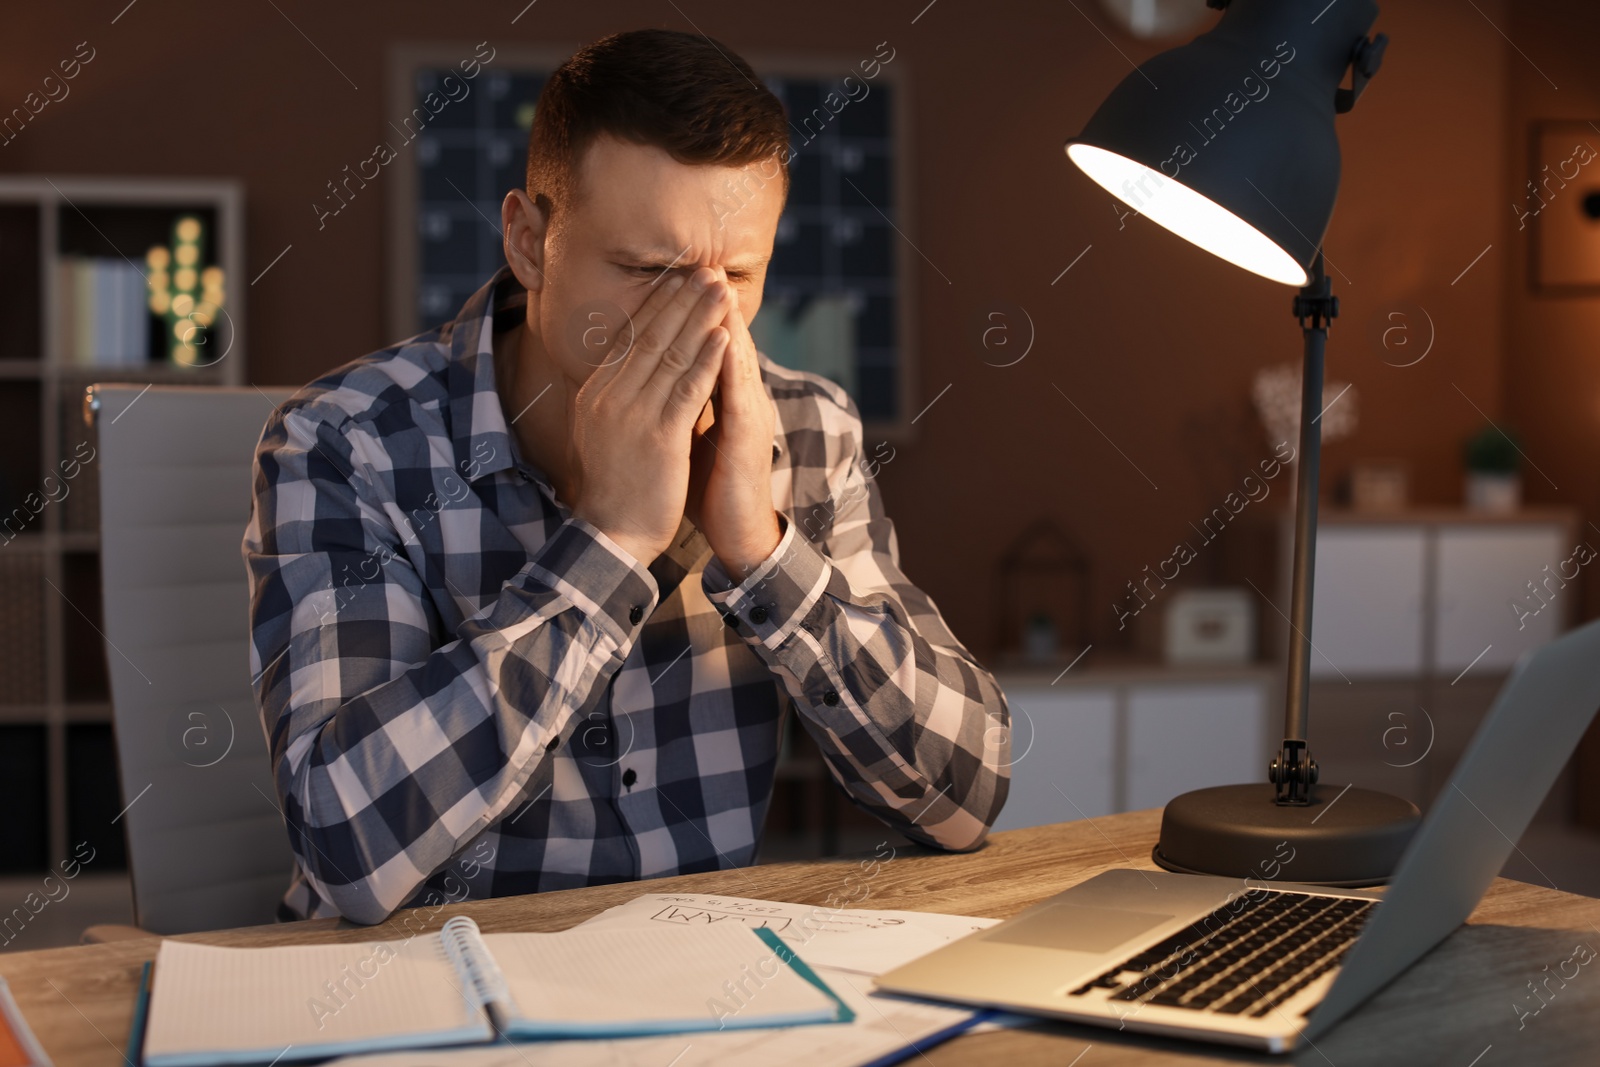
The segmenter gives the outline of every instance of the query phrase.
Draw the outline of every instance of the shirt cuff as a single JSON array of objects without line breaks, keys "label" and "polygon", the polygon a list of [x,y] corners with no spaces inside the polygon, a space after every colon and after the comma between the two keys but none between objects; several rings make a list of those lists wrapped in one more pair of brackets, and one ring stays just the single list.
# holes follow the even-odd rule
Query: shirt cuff
[{"label": "shirt cuff", "polygon": [[782,515],[786,527],[775,550],[736,586],[715,554],[705,565],[702,583],[706,598],[723,610],[723,619],[748,639],[755,640],[773,650],[779,647],[811,612],[823,594],[833,570],[831,563],[812,543],[798,534],[797,525]]},{"label": "shirt cuff", "polygon": [[526,566],[526,573],[568,599],[621,648],[630,644],[655,606],[659,590],[654,577],[642,563],[596,527],[579,517],[570,516],[540,548],[537,558]]}]

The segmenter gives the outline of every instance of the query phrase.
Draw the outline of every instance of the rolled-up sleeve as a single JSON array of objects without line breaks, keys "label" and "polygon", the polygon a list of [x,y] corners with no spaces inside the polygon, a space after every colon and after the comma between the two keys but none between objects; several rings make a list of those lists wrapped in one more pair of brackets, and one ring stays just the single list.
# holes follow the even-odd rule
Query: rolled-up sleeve
[{"label": "rolled-up sleeve", "polygon": [[377,923],[403,904],[468,841],[502,816],[570,720],[597,696],[627,656],[659,593],[647,568],[594,527],[574,517],[563,523],[485,608],[446,634],[417,561],[407,554],[406,519],[385,498],[381,480],[383,450],[367,430],[297,407],[273,416],[257,449],[253,515],[242,548],[250,579],[251,668],[274,768],[276,789],[298,864],[313,890],[354,922]]},{"label": "rolled-up sleeve", "polygon": [[884,510],[877,483],[864,472],[859,415],[849,400],[830,415],[843,418],[842,446],[828,473],[828,501],[786,519],[778,548],[737,585],[714,557],[705,567],[704,590],[786,687],[833,775],[856,804],[913,840],[951,851],[980,846],[1005,800],[1009,782],[1009,710],[999,686],[953,635],[932,600],[900,571],[896,530]]}]

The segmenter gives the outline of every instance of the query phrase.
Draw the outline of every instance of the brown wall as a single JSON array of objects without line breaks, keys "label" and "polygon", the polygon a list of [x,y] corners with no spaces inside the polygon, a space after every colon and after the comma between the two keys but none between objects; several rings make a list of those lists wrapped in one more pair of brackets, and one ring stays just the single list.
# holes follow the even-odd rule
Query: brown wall
[{"label": "brown wall", "polygon": [[[1509,151],[1505,160],[1508,199],[1500,208],[1506,223],[1508,259],[1504,293],[1507,323],[1504,396],[1505,413],[1525,435],[1528,455],[1550,478],[1534,475],[1525,480],[1533,500],[1576,504],[1584,512],[1583,534],[1590,544],[1600,548],[1600,534],[1593,525],[1600,501],[1600,473],[1595,462],[1600,453],[1600,294],[1554,296],[1535,294],[1529,284],[1530,230],[1518,230],[1510,203],[1528,206],[1523,194],[1531,174],[1530,127],[1537,121],[1573,119],[1600,123],[1600,69],[1595,65],[1594,46],[1600,39],[1600,7],[1572,0],[1554,5],[1515,5],[1506,33],[1522,52],[1508,56],[1506,135]],[[1592,728],[1577,761],[1579,819],[1587,825],[1600,829],[1600,728]],[[1592,566],[1586,570],[1574,618],[1589,618],[1600,599],[1600,577]],[[1578,185],[1557,192],[1562,197],[1600,190],[1600,173],[1590,163]],[[1600,147],[1600,132],[1588,139]]]},{"label": "brown wall", "polygon": [[[1118,636],[1111,605],[1124,583],[1158,561],[1270,451],[1246,400],[1257,367],[1300,358],[1289,290],[1233,270],[1137,219],[1121,230],[1108,198],[1067,164],[1060,146],[1135,62],[1154,52],[1059,2],[938,3],[910,24],[924,0],[883,7],[833,0],[784,7],[699,0],[683,7],[697,27],[744,51],[810,51],[864,58],[886,39],[914,81],[914,211],[905,229],[938,271],[913,255],[919,328],[917,409],[952,383],[880,477],[910,573],[936,597],[960,636],[987,652],[995,628],[994,565],[1004,545],[1036,514],[1052,514],[1085,544],[1094,566],[1093,640],[1105,646],[1155,628],[1151,613]],[[545,0],[508,25],[519,5],[351,4],[278,3],[315,46],[270,5],[205,5],[143,0],[109,25],[122,0],[34,9],[11,17],[0,45],[0,105],[9,110],[85,38],[98,50],[62,100],[0,150],[0,172],[237,175],[248,185],[248,270],[252,277],[289,243],[295,247],[248,295],[250,375],[258,383],[295,383],[383,344],[384,188],[370,188],[320,234],[311,205],[341,168],[366,156],[388,122],[385,56],[394,42],[569,44],[640,24],[692,27],[660,0],[583,5]],[[1518,145],[1519,116],[1546,104],[1488,18],[1507,26],[1504,1],[1393,0],[1378,23],[1392,38],[1387,65],[1355,112],[1339,121],[1346,155],[1342,199],[1326,243],[1344,309],[1329,350],[1330,376],[1357,384],[1360,432],[1326,451],[1329,483],[1356,458],[1394,456],[1412,464],[1416,498],[1433,504],[1459,501],[1458,442],[1480,419],[1461,392],[1492,415],[1512,405],[1539,459],[1563,486],[1583,484],[1595,404],[1573,405],[1568,386],[1600,376],[1574,340],[1600,312],[1592,301],[1567,305],[1550,334],[1533,324],[1545,309],[1521,296],[1507,236],[1508,145]],[[987,367],[972,324],[999,302],[1025,307],[1036,325],[1037,343],[1021,364]],[[1424,307],[1438,328],[1433,352],[1413,368],[1386,366],[1372,324],[1407,304]],[[1562,105],[1595,112],[1581,85],[1586,36],[1568,35],[1566,14],[1539,23]],[[1179,582],[1215,579],[1216,559],[1204,552]],[[1500,354],[1508,338],[1517,373],[1507,389]],[[1549,347],[1540,371],[1520,371],[1528,352]],[[1056,285],[1050,281],[1089,244],[1093,249]],[[1495,247],[1454,285],[1458,274],[1491,242]],[[1517,25],[1532,34],[1536,15],[1519,11]]]},{"label": "brown wall", "polygon": [[[1507,32],[1524,54],[1509,57],[1506,169],[1507,203],[1498,206],[1506,225],[1508,260],[1504,289],[1507,321],[1504,385],[1505,414],[1526,437],[1525,450],[1549,479],[1533,474],[1525,479],[1529,495],[1536,501],[1577,504],[1589,519],[1595,516],[1600,479],[1595,463],[1600,451],[1600,292],[1580,295],[1548,295],[1534,292],[1530,283],[1531,228],[1519,230],[1511,204],[1527,205],[1525,184],[1532,175],[1530,135],[1535,122],[1554,120],[1585,120],[1600,124],[1600,70],[1594,62],[1594,44],[1600,37],[1600,8],[1588,3],[1568,2],[1552,6],[1516,5]],[[1576,184],[1558,192],[1565,199],[1600,190],[1600,164],[1589,165]],[[1587,605],[1595,605],[1600,579],[1591,568],[1584,581]],[[1600,539],[1592,526],[1584,525],[1585,534],[1599,547]],[[1585,131],[1591,144],[1600,146],[1600,132]]]}]

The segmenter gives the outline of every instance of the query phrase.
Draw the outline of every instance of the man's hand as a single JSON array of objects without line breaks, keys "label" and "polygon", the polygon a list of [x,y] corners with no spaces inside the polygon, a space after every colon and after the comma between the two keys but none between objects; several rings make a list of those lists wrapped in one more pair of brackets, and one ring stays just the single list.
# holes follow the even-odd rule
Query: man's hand
[{"label": "man's hand", "polygon": [[650,563],[669,545],[684,515],[689,483],[692,429],[718,380],[730,334],[723,322],[734,299],[730,285],[711,268],[699,268],[687,280],[678,274],[662,280],[616,343],[627,354],[596,369],[574,396],[569,414],[571,465],[579,480],[572,513],[594,525],[641,562]]},{"label": "man's hand", "polygon": [[772,502],[772,452],[775,424],[774,408],[762,384],[757,353],[735,294],[721,325],[732,333],[721,364],[712,426],[696,437],[687,514],[704,535],[729,576],[740,582],[776,549],[782,533]]}]

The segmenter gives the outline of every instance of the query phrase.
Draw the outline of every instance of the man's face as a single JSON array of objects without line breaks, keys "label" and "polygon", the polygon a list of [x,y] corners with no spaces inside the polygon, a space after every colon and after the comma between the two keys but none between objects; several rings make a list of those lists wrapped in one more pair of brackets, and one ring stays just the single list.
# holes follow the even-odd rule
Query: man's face
[{"label": "man's face", "polygon": [[682,164],[661,149],[601,136],[587,148],[574,176],[580,195],[557,211],[545,238],[543,280],[537,311],[540,337],[557,371],[579,385],[600,365],[625,353],[614,341],[668,271],[687,276],[703,265],[722,270],[737,293],[740,312],[748,324],[758,311],[784,197],[781,164],[776,157],[742,167]]}]

